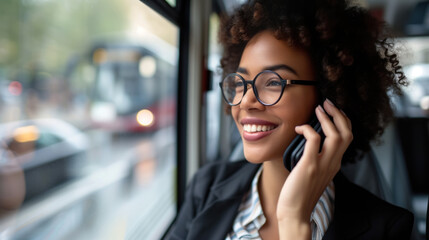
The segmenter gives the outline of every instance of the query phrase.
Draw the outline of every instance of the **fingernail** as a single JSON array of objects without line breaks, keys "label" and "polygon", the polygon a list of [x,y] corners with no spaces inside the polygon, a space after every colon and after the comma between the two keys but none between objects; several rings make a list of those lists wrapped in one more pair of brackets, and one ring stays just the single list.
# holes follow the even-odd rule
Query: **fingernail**
[{"label": "fingernail", "polygon": [[332,101],[327,98],[326,97],[326,102],[333,106],[335,106]]},{"label": "fingernail", "polygon": [[320,106],[322,105],[318,105],[317,108],[320,112],[325,113],[326,113],[325,110]]},{"label": "fingernail", "polygon": [[340,109],[340,110],[344,116],[347,116],[345,112],[344,111]]}]

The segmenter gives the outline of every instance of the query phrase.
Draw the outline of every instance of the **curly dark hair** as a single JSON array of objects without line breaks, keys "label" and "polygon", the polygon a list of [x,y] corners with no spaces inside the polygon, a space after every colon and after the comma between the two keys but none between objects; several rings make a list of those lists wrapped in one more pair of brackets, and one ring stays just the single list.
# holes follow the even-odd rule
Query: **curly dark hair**
[{"label": "curly dark hair", "polygon": [[264,30],[271,30],[277,39],[285,40],[290,46],[302,48],[308,51],[314,63],[317,76],[319,78],[321,95],[330,99],[341,109],[345,112],[352,122],[354,139],[345,154],[343,162],[352,162],[370,149],[370,141],[378,138],[383,132],[386,125],[393,117],[393,112],[390,101],[389,91],[395,94],[401,94],[400,86],[408,84],[398,60],[394,47],[394,42],[387,30],[385,24],[375,18],[364,8],[352,5],[344,0],[308,0],[304,1],[288,0],[251,0],[238,8],[231,16],[222,17],[219,39],[224,48],[221,64],[224,74],[236,71],[243,51],[249,40],[258,33]]}]

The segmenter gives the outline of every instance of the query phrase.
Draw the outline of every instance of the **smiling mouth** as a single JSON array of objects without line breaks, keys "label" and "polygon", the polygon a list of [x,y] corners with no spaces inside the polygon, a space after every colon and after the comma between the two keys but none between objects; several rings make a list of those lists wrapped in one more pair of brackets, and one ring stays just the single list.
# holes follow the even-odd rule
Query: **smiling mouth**
[{"label": "smiling mouth", "polygon": [[249,124],[245,124],[244,123],[243,128],[244,131],[249,133],[264,132],[270,131],[276,128],[278,126],[270,125],[263,125]]}]

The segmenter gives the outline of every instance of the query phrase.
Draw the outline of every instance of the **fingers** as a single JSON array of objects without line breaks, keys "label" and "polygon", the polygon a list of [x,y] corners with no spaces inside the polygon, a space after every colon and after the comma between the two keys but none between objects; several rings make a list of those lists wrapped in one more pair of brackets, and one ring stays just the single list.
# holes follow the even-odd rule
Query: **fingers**
[{"label": "fingers", "polygon": [[303,158],[307,155],[313,156],[317,156],[319,152],[320,149],[321,137],[310,125],[306,124],[307,125],[297,126],[295,129],[296,132],[304,136],[306,140],[305,149],[304,147]]},{"label": "fingers", "polygon": [[[315,111],[318,119],[322,127],[323,132],[326,137],[320,155],[324,156],[318,161],[329,163],[340,166],[342,156],[351,142],[353,138],[350,119],[340,110],[333,105],[328,99],[324,103],[325,110],[320,106],[317,107]],[[304,135],[307,141],[304,151],[303,158],[313,158],[319,155],[321,136],[309,125],[304,125],[296,128],[296,133]]]},{"label": "fingers", "polygon": [[[316,110],[316,114],[321,124],[324,133],[326,137],[325,143],[322,149],[322,152],[328,154],[334,154],[337,150],[335,149],[340,149],[342,153],[347,149],[353,138],[351,127],[351,123],[347,116],[343,112],[337,108],[327,99],[324,103],[326,113],[319,105]],[[332,120],[329,118],[328,113],[332,118]]]},{"label": "fingers", "polygon": [[[337,108],[327,99],[324,103],[325,110],[320,106],[317,107],[315,111],[318,119],[321,124],[324,133],[326,137],[322,147],[321,155],[324,155],[319,161],[328,163],[339,162],[340,165],[342,156],[353,139],[351,128],[351,121],[342,111]],[[302,158],[307,159],[313,159],[319,157],[321,137],[310,125],[306,124],[307,125],[298,126],[294,129],[297,133],[303,135],[307,141]],[[334,161],[336,159],[339,161]]]},{"label": "fingers", "polygon": [[[340,134],[342,139],[345,140],[349,140],[350,143],[352,139],[351,126],[351,122],[349,118],[345,115],[345,113],[340,110],[336,107],[334,105],[328,98],[324,103],[324,107],[327,113],[331,116],[332,116],[335,126],[332,123],[332,121],[325,121],[319,120],[325,133],[325,130],[324,125],[327,127],[331,127],[331,126],[336,128],[337,132]],[[318,114],[321,115],[326,120],[327,120],[328,117],[324,114]],[[332,128],[330,132],[334,132]],[[327,136],[328,136],[326,132],[325,134]]]}]

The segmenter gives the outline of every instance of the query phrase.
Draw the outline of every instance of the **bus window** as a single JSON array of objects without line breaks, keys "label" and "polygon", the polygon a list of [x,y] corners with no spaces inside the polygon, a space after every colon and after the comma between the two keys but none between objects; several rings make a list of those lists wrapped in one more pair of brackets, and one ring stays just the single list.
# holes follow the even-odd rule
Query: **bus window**
[{"label": "bus window", "polygon": [[[179,42],[180,25],[138,0],[52,1],[24,0],[24,1],[0,1],[0,152],[0,239],[124,239],[129,238],[160,239],[176,214],[177,109]],[[163,1],[173,11],[177,11],[180,1]]]}]

